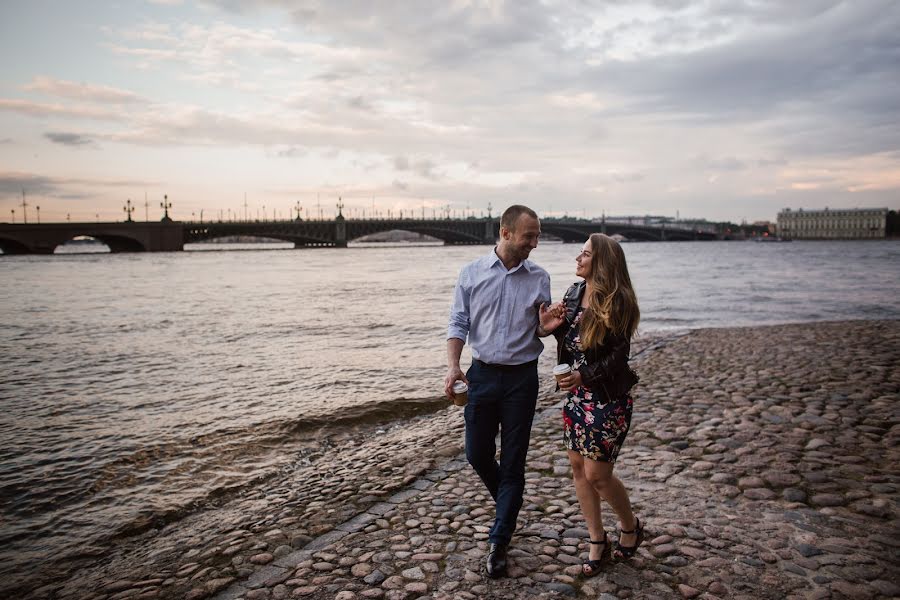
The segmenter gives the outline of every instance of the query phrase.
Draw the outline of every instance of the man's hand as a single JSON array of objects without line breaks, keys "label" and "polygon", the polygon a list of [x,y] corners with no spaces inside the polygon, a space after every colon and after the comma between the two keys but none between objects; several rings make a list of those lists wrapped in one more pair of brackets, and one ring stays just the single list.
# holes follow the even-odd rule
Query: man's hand
[{"label": "man's hand", "polygon": [[560,302],[548,306],[545,302],[541,304],[539,310],[539,321],[540,319],[538,334],[539,336],[548,335],[565,322],[565,306]]},{"label": "man's hand", "polygon": [[444,380],[445,386],[445,394],[451,401],[454,400],[455,396],[452,389],[455,382],[459,380],[465,381],[468,386],[468,380],[458,366],[454,367],[450,367]]},{"label": "man's hand", "polygon": [[452,388],[454,383],[459,380],[469,383],[467,379],[461,370],[459,364],[464,342],[463,340],[456,338],[448,338],[447,343],[448,371],[444,381],[445,387],[445,395],[452,401],[455,397]]}]

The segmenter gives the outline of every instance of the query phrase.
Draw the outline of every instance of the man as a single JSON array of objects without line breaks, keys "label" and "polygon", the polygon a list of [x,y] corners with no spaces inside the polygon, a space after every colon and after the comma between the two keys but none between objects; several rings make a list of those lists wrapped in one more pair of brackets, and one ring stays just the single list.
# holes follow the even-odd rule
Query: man
[{"label": "man", "polygon": [[[525,464],[538,390],[537,360],[544,347],[539,336],[549,335],[539,327],[539,313],[550,300],[550,277],[546,271],[526,258],[538,244],[540,224],[535,212],[526,206],[513,205],[503,213],[500,223],[500,240],[490,253],[464,266],[455,288],[448,326],[448,370],[445,380],[445,392],[452,400],[454,383],[461,379],[470,386],[465,411],[467,459],[485,484],[495,502],[496,516],[489,538],[490,544],[486,564],[487,575],[495,579],[506,572],[507,551],[523,500]],[[465,376],[460,369],[460,356],[467,338],[472,352],[473,362]],[[495,439],[499,428],[501,436],[501,452],[499,464],[495,459]]]}]

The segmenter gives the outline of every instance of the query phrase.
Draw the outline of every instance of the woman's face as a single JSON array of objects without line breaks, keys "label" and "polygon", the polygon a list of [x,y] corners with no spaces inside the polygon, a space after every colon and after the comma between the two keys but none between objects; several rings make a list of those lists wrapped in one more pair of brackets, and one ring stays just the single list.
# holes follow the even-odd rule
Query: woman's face
[{"label": "woman's face", "polygon": [[585,279],[591,276],[592,249],[590,239],[585,242],[580,253],[576,258],[576,275]]}]

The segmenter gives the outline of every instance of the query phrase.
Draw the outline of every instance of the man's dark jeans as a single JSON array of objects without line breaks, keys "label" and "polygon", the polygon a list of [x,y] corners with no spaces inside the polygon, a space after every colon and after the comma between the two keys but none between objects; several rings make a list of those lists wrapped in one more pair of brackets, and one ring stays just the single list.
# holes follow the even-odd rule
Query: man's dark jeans
[{"label": "man's dark jeans", "polygon": [[[537,360],[515,367],[496,367],[474,360],[466,375],[469,381],[468,403],[465,409],[467,459],[485,484],[496,504],[496,518],[489,537],[491,543],[509,544],[515,528],[517,516],[522,505],[525,480],[525,464],[538,390]],[[501,451],[499,464],[495,459],[496,447],[495,439],[499,428],[501,436]]]}]

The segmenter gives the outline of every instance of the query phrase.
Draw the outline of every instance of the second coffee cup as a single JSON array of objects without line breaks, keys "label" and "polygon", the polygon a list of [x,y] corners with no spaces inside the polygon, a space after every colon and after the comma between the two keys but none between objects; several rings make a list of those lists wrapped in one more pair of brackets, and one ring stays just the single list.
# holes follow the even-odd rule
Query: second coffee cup
[{"label": "second coffee cup", "polygon": [[567,364],[559,364],[554,367],[553,372],[554,376],[558,382],[563,379],[567,377],[572,371],[571,365]]}]

